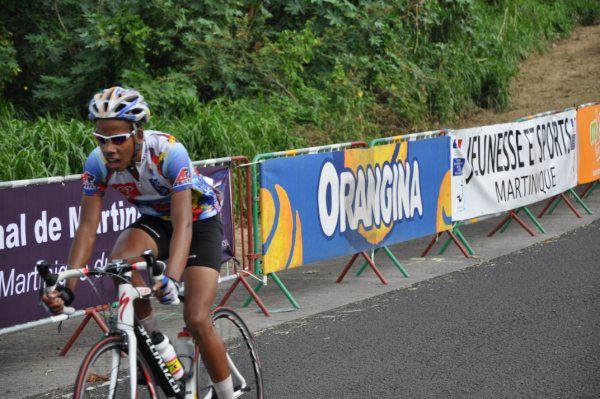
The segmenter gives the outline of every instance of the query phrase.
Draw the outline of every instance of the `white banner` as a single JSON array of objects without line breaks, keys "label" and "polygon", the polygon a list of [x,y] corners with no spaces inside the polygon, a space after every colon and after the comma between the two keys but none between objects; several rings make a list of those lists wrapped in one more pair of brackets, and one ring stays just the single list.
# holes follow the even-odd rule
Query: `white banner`
[{"label": "white banner", "polygon": [[510,210],[546,199],[570,189],[577,184],[576,118],[576,110],[571,110],[525,121],[450,131],[452,152],[452,193],[453,221],[459,221]]}]

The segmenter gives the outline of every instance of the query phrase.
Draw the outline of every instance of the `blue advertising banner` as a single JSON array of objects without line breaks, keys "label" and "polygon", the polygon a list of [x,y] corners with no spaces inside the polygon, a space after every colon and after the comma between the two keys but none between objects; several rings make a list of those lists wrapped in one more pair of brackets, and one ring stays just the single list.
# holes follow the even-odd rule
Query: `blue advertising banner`
[{"label": "blue advertising banner", "polygon": [[[50,270],[57,273],[65,269],[61,264],[67,261],[68,252],[79,223],[82,186],[80,179],[61,183],[54,183],[23,187],[0,189],[0,279],[0,306],[3,310],[0,322],[0,328],[48,317],[48,313],[39,303],[40,278],[34,266],[37,260],[44,259],[55,265]],[[124,199],[116,190],[108,189],[103,201],[104,207],[97,232],[96,246],[87,267],[96,268],[107,264],[112,246],[121,231],[138,218],[138,210]],[[231,258],[234,234],[229,167],[225,166],[198,168],[199,172],[213,180],[214,185],[223,195],[223,204],[221,214],[223,224],[222,255],[223,262]],[[95,305],[110,303],[116,299],[116,293],[111,280],[92,277],[88,280],[94,283],[95,291],[84,281],[77,285],[75,306],[79,309]]]},{"label": "blue advertising banner", "polygon": [[343,151],[313,154],[266,160],[261,165],[260,176],[261,180],[260,198],[263,268],[265,274],[339,256],[352,254],[375,247],[394,244],[451,228],[450,141],[446,136],[391,144],[364,149],[350,149]]}]

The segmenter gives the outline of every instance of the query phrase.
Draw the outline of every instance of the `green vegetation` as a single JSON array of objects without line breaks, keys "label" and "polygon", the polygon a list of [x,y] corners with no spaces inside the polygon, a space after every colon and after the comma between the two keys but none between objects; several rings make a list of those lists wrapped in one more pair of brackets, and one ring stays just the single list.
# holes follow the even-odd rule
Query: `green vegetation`
[{"label": "green vegetation", "polygon": [[117,84],[137,88],[145,95],[155,115],[148,127],[173,133],[187,145],[194,159],[236,155],[246,155],[305,146],[387,136],[438,124],[448,124],[474,106],[502,109],[509,103],[508,89],[520,61],[535,49],[544,49],[549,41],[568,33],[576,23],[593,23],[600,15],[600,3],[596,0],[362,0],[227,0],[186,1],[164,0],[41,0],[34,2],[5,1],[0,6],[0,141],[1,180],[7,180],[77,173],[94,144],[89,134],[93,127],[85,119],[87,100],[99,89]]}]

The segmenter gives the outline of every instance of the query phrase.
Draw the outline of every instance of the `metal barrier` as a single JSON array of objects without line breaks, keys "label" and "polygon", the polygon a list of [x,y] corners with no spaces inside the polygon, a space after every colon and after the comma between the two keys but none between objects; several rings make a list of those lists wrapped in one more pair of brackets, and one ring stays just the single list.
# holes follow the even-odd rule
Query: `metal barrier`
[{"label": "metal barrier", "polygon": [[[268,313],[259,297],[254,292],[246,280],[247,277],[258,278],[254,272],[253,265],[246,254],[253,252],[252,217],[250,185],[249,161],[247,157],[239,156],[204,160],[193,162],[194,166],[202,168],[209,167],[228,166],[230,175],[231,187],[229,200],[232,208],[233,240],[231,249],[233,253],[233,268],[231,273],[228,266],[226,274],[219,278],[219,283],[233,281],[231,286],[219,303],[219,306],[223,306],[240,282],[246,288],[258,305],[267,315]],[[108,310],[109,305],[105,304],[79,310],[70,315],[57,315],[0,329],[0,335],[16,332],[26,329],[37,327],[83,316],[84,319],[59,354],[65,355],[71,346],[92,318],[105,333],[109,328],[97,312]],[[80,180],[82,175],[69,175],[65,176],[35,179],[29,179],[6,182],[0,182],[0,189],[6,189],[54,183],[64,183]],[[236,231],[239,231],[241,242],[237,246],[236,239]],[[241,251],[241,262],[236,256],[238,247]],[[231,175],[235,169],[235,178]]]},{"label": "metal barrier", "polygon": [[[250,190],[251,180],[249,167],[250,163],[248,158],[244,156],[234,156],[194,162],[194,166],[205,167],[228,165],[230,166],[230,172],[235,169],[235,186],[237,190],[231,190],[232,195],[237,191],[237,201],[231,197],[233,216],[235,221],[237,213],[237,225],[239,228],[241,240],[240,244],[241,252],[241,258],[234,257],[233,273],[228,273],[225,277],[221,277],[219,282],[234,281],[217,306],[224,306],[240,283],[249,292],[251,300],[253,299],[265,315],[270,316],[269,312],[259,297],[246,280],[247,277],[254,278],[260,282],[261,280],[255,271],[254,264],[250,255],[254,252],[253,229],[252,198]],[[235,255],[237,248],[234,241],[233,249]],[[238,205],[236,213],[235,204]],[[234,230],[234,240],[236,234]]]},{"label": "metal barrier", "polygon": [[[443,234],[447,234],[449,237],[440,251],[440,255],[445,251],[450,243],[453,242],[465,257],[469,258],[470,256],[474,254],[473,250],[459,228],[461,224],[454,221],[452,229],[437,233],[420,256],[425,257],[433,246]],[[384,138],[376,139],[370,142],[370,147],[406,141],[420,140],[449,135],[449,129],[443,129],[418,133],[413,133]]]},{"label": "metal barrier", "polygon": [[[565,192],[557,195],[549,199],[546,205],[537,217],[538,219],[543,217],[546,213],[551,214],[563,200],[565,203],[577,218],[581,218],[580,214],[568,198],[566,194],[570,194],[575,200],[588,214],[592,213],[588,206],[582,199],[587,192],[585,190],[581,196],[577,194],[573,188],[571,188]],[[542,112],[517,119],[516,122],[520,122],[530,120],[537,118],[584,107],[595,104],[595,102],[591,102],[574,107],[569,107],[562,110],[553,110]],[[530,218],[536,226],[541,225],[535,216],[531,215]],[[530,230],[530,235],[534,235]],[[510,220],[504,223],[510,223]]]},{"label": "metal barrier", "polygon": [[[252,182],[252,224],[254,231],[254,239],[253,252],[248,254],[248,259],[253,262],[254,268],[257,274],[262,274],[261,260],[262,254],[259,250],[261,247],[259,233],[259,208],[260,210],[258,189],[260,186],[260,164],[266,160],[276,158],[291,157],[300,155],[339,151],[352,148],[367,148],[366,142],[357,141],[330,145],[320,146],[289,150],[262,154],[255,156],[251,164]],[[269,277],[273,280],[295,309],[300,307],[287,288],[275,272],[267,275],[263,275],[262,281],[255,287],[254,292],[256,293],[266,284]],[[244,304],[244,307],[248,306],[252,298],[248,298]]]}]

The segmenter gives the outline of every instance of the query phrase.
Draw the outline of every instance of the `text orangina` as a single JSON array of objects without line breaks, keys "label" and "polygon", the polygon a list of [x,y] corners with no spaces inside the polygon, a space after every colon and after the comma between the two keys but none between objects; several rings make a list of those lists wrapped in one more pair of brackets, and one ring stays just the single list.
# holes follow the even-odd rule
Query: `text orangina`
[{"label": "text orangina", "polygon": [[380,227],[382,223],[387,226],[396,221],[404,219],[411,219],[416,215],[423,216],[423,209],[419,171],[419,164],[416,159],[411,163],[385,163],[381,165],[362,167],[358,167],[356,171],[346,170],[338,172],[333,163],[328,161],[322,166],[319,179],[318,194],[318,204],[320,225],[323,232],[327,237],[332,237],[338,228],[341,234],[348,229],[353,231],[358,229],[360,222],[367,231],[374,226]]}]

